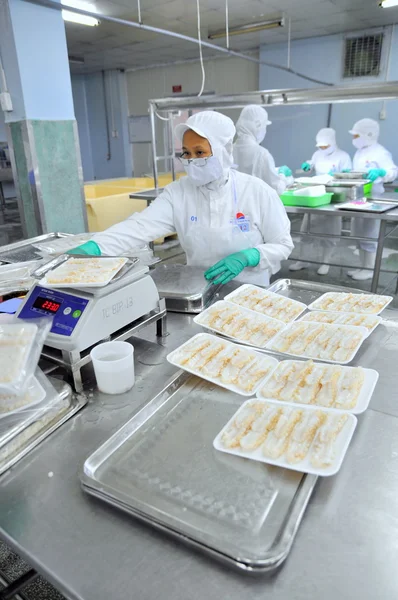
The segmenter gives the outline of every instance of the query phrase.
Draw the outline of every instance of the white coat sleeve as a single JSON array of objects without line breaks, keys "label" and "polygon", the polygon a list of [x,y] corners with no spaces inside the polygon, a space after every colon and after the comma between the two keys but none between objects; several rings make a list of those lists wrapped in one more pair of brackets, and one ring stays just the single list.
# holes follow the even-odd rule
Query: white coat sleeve
[{"label": "white coat sleeve", "polygon": [[382,179],[383,182],[388,183],[393,181],[397,178],[398,174],[398,167],[394,163],[391,153],[387,150],[383,148],[383,151],[377,161],[379,168],[386,170],[386,175]]},{"label": "white coat sleeve", "polygon": [[281,261],[287,259],[290,255],[294,247],[290,232],[290,222],[283,204],[276,192],[265,187],[263,192],[263,198],[260,199],[261,213],[261,218],[260,229],[264,242],[256,247],[260,253],[260,263],[255,269],[266,269],[272,274],[279,272]]},{"label": "white coat sleeve", "polygon": [[344,153],[344,155],[341,159],[339,166],[340,172],[342,172],[346,170],[352,170],[352,162],[351,158],[348,153]]},{"label": "white coat sleeve", "polygon": [[166,188],[162,194],[148,207],[144,211],[135,213],[126,220],[114,225],[106,230],[93,236],[92,240],[96,242],[99,246],[103,255],[122,255],[141,245],[141,246],[163,236],[175,233],[174,222],[174,213],[171,199],[172,191]]},{"label": "white coat sleeve", "polygon": [[253,175],[257,177],[266,183],[280,195],[284,192],[287,186],[287,179],[282,175],[278,174],[273,157],[265,148],[260,148],[260,151],[253,167]]}]

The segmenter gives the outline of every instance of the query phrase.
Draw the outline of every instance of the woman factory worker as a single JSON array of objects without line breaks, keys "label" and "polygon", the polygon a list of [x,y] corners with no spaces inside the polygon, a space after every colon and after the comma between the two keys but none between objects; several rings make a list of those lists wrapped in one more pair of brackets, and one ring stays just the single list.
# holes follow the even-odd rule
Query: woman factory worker
[{"label": "woman factory worker", "polygon": [[[304,162],[301,167],[305,172],[314,169],[316,175],[332,174],[335,172],[341,172],[345,170],[351,170],[352,164],[350,156],[346,152],[339,149],[336,142],[336,133],[334,129],[330,128],[323,128],[318,133],[316,137],[316,145],[318,149],[313,155],[310,161]],[[342,221],[340,217],[332,217],[312,215],[310,222],[310,229],[311,233],[326,233],[336,235],[341,235]],[[337,242],[337,238],[324,238],[320,240],[322,252],[322,261],[327,264],[330,260],[332,255],[333,249]],[[291,271],[297,271],[308,267],[309,263],[299,261],[289,266]],[[326,275],[329,271],[329,266],[326,264],[322,264],[317,271],[319,275]],[[305,215],[301,227],[301,232],[306,232],[308,223],[308,215]],[[312,240],[310,237],[310,244]]]},{"label": "woman factory worker", "polygon": [[269,151],[260,145],[265,138],[267,127],[271,123],[268,119],[268,115],[266,110],[260,106],[256,105],[248,105],[243,109],[239,118],[236,124],[237,136],[237,140],[234,146],[234,159],[237,165],[237,169],[241,172],[253,175],[261,179],[273,188],[279,195],[283,193],[286,188],[289,184],[293,183],[292,172],[287,166],[283,166],[277,169],[273,158]]},{"label": "woman factory worker", "polygon": [[[383,183],[394,181],[398,174],[398,167],[394,164],[391,153],[378,143],[380,128],[378,123],[371,119],[366,118],[358,121],[349,132],[353,137],[353,145],[357,150],[354,156],[353,163],[354,171],[361,171],[366,173],[365,177],[373,182],[372,195],[381,195],[384,191]],[[360,254],[361,269],[348,271],[349,275],[356,280],[372,279],[372,270],[374,266],[376,249],[376,243],[367,241],[359,241],[358,245]],[[357,236],[377,238],[381,222],[372,219],[352,218],[351,236]]]},{"label": "woman factory worker", "polygon": [[78,247],[74,252],[96,255],[122,255],[130,252],[133,248],[169,234],[177,233],[182,247],[187,255],[187,264],[200,266],[206,269],[205,278],[216,283],[226,283],[236,277],[241,281],[267,285],[271,274],[279,270],[281,261],[289,256],[293,247],[290,231],[290,223],[278,195],[263,182],[254,177],[231,170],[233,140],[236,130],[231,119],[219,113],[206,111],[191,116],[186,123],[177,126],[176,135],[184,142],[181,159],[188,176],[168,185],[160,196],[145,210],[110,228],[93,236],[92,240]]}]

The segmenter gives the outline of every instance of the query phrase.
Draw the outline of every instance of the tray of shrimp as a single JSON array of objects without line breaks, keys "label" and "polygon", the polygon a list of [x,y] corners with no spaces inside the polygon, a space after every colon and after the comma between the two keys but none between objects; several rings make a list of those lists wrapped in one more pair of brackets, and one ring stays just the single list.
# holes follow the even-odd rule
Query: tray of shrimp
[{"label": "tray of shrimp", "polygon": [[307,307],[310,310],[316,310],[338,312],[343,312],[347,313],[352,312],[364,314],[370,314],[377,315],[385,309],[390,304],[393,299],[391,296],[361,293],[327,292],[321,296]]},{"label": "tray of shrimp", "polygon": [[365,327],[368,332],[368,336],[373,332],[382,321],[382,317],[375,315],[326,311],[311,311],[300,317],[299,321],[347,325],[361,327]]},{"label": "tray of shrimp", "polygon": [[72,256],[66,256],[64,261],[54,268],[45,273],[44,278],[40,280],[40,284],[51,287],[54,286],[66,288],[78,285],[86,288],[95,287],[102,287],[108,285],[130,259],[123,257],[98,257],[76,258]]},{"label": "tray of shrimp", "polygon": [[323,476],[331,476],[339,471],[356,427],[357,419],[354,415],[345,412],[314,407],[300,407],[285,403],[268,400],[251,399],[244,403],[216,437],[213,443],[214,449],[230,454],[297,471]]},{"label": "tray of shrimp", "polygon": [[286,327],[267,344],[267,349],[277,352],[300,358],[316,359],[337,364],[347,364],[351,362],[368,334],[368,330],[364,327],[297,321]]},{"label": "tray of shrimp", "polygon": [[240,306],[224,301],[218,301],[195,317],[194,322],[210,330],[245,344],[259,348],[264,348],[271,339],[286,326],[283,322],[264,315],[257,314],[250,310]]},{"label": "tray of shrimp", "polygon": [[249,284],[245,284],[225,297],[225,300],[256,312],[279,320],[288,323],[293,321],[307,309],[306,305],[302,303],[283,296],[254,285]]},{"label": "tray of shrimp", "polygon": [[277,367],[260,386],[257,391],[257,397],[261,399],[265,398],[285,402],[308,406],[308,405],[347,411],[353,414],[359,414],[365,411],[368,407],[379,377],[378,371],[359,367],[351,367],[318,363],[312,361],[284,360],[279,363]]},{"label": "tray of shrimp", "polygon": [[275,358],[235,344],[210,334],[202,333],[195,336],[168,355],[167,359],[171,364],[213,383],[244,396],[253,396],[265,378],[269,376],[279,363]]}]

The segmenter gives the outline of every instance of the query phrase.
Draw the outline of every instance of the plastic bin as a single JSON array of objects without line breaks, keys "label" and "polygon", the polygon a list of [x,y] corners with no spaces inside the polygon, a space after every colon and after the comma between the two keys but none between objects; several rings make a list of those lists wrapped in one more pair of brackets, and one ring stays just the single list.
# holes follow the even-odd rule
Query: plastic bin
[{"label": "plastic bin", "polygon": [[285,206],[295,206],[308,207],[312,208],[324,205],[330,204],[333,194],[331,193],[325,193],[324,195],[316,197],[312,197],[295,195],[293,191],[285,191],[281,196],[281,200]]},{"label": "plastic bin", "polygon": [[372,193],[373,183],[374,182],[370,182],[364,185],[364,196],[366,197],[370,197]]},{"label": "plastic bin", "polygon": [[128,218],[135,212],[140,212],[147,207],[147,200],[129,199],[129,193],[105,196],[98,198],[86,199],[86,203],[89,231],[92,232],[102,231],[115,224]]}]

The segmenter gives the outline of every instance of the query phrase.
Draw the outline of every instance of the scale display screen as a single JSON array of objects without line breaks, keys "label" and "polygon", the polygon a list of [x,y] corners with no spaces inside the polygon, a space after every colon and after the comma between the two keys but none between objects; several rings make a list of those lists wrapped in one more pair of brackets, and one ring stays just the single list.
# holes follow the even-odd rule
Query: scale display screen
[{"label": "scale display screen", "polygon": [[62,303],[63,302],[58,302],[50,299],[38,296],[35,300],[33,304],[33,308],[39,309],[49,313],[49,314],[53,314],[57,313]]}]

